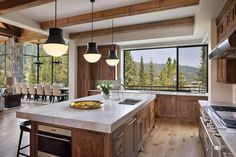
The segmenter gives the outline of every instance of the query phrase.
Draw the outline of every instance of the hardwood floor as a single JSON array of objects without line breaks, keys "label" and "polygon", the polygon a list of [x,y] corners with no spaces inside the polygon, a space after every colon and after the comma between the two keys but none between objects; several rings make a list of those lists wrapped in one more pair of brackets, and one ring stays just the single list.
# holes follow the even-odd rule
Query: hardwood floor
[{"label": "hardwood floor", "polygon": [[[24,120],[17,119],[16,116],[16,110],[20,109],[21,108],[27,108],[31,107],[40,106],[43,104],[41,103],[36,103],[30,102],[28,103],[22,103],[22,105],[23,106],[19,107],[8,109],[2,112],[0,112],[0,157],[16,157],[16,155],[18,144],[19,137],[20,131],[19,124]],[[29,136],[25,132],[22,143],[23,146],[29,144]],[[27,152],[30,151],[26,149],[22,152]]]},{"label": "hardwood floor", "polygon": [[205,157],[204,151],[199,138],[198,131],[198,125],[199,124],[190,122],[172,119],[158,119],[155,127],[150,136],[146,142],[144,148],[144,152],[139,153],[139,157]]},{"label": "hardwood floor", "polygon": [[[205,157],[201,143],[198,134],[198,128],[197,124],[189,122],[171,119],[158,119],[156,123],[156,127],[152,131],[150,136],[145,143],[144,152],[139,153],[138,157]],[[16,118],[16,112],[19,108],[13,108],[0,113],[0,157],[15,157],[17,149],[20,129],[19,130],[19,125],[22,120]],[[25,103],[21,108],[27,108],[31,107],[39,106],[43,105],[39,103],[34,103]],[[26,133],[23,139],[23,146],[29,143],[29,139],[27,133]],[[26,152],[29,150],[25,150]]]}]

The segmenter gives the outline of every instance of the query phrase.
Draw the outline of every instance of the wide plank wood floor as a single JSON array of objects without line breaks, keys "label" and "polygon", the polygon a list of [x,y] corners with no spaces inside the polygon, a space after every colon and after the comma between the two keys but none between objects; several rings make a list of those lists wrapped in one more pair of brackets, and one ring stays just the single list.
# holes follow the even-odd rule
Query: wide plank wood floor
[{"label": "wide plank wood floor", "polygon": [[[22,103],[22,106],[9,109],[6,110],[2,112],[0,112],[0,157],[16,157],[16,155],[18,144],[20,132],[19,124],[24,120],[18,119],[16,117],[16,110],[26,108],[35,107],[45,105],[41,103],[27,102],[29,103]],[[25,133],[23,138],[22,145],[23,146],[29,144],[29,134],[27,133]],[[28,153],[30,149],[26,149],[22,152]]]},{"label": "wide plank wood floor", "polygon": [[145,143],[144,150],[144,152],[139,153],[139,157],[205,157],[204,151],[201,142],[199,138],[198,129],[198,124],[196,123],[181,120],[171,119],[158,119],[156,123],[156,126],[151,133],[149,138],[148,139]]},{"label": "wide plank wood floor", "polygon": [[[150,136],[145,143],[144,152],[139,153],[138,157],[205,157],[201,143],[198,134],[198,127],[196,123],[193,123],[179,120],[169,119],[157,119],[156,126],[151,133]],[[22,120],[16,118],[16,110],[21,108],[13,108],[0,113],[0,157],[15,157],[17,149],[20,130],[19,125]],[[24,104],[22,108],[26,108],[40,106],[43,104],[34,103],[30,103]],[[28,144],[29,140],[27,133],[23,139],[23,145]],[[29,150],[25,150],[26,152]]]}]

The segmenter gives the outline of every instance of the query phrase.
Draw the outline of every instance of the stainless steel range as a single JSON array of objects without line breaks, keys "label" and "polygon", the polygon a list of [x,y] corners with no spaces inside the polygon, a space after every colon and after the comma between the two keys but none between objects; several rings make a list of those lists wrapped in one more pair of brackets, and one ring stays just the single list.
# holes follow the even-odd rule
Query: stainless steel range
[{"label": "stainless steel range", "polygon": [[221,157],[221,138],[216,126],[215,125],[208,115],[205,111],[209,109],[207,108],[199,110],[201,111],[201,113],[199,127],[199,135],[202,141],[206,156],[207,157]]},{"label": "stainless steel range", "polygon": [[236,129],[236,107],[226,106],[210,106],[210,107],[212,110],[213,111],[217,114],[223,124],[228,128],[232,128]]}]

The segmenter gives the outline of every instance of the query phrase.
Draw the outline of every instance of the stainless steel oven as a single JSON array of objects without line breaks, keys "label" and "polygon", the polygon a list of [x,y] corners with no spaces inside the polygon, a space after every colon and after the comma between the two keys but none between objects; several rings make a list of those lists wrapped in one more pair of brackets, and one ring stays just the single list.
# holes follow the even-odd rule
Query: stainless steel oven
[{"label": "stainless steel oven", "polygon": [[207,157],[221,157],[221,138],[216,128],[211,120],[203,110],[199,110],[202,112],[200,112],[201,114],[199,126],[199,135],[202,141],[206,156]]},{"label": "stainless steel oven", "polygon": [[71,130],[64,129],[60,128],[42,125],[38,125],[37,139],[38,155],[40,157],[71,157]]}]

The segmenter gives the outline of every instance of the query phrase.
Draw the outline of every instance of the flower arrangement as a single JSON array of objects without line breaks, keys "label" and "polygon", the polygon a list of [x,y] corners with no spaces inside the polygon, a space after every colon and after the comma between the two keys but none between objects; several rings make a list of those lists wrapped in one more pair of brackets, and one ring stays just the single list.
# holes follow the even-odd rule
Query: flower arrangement
[{"label": "flower arrangement", "polygon": [[112,83],[110,82],[104,82],[96,87],[98,88],[98,89],[104,93],[102,94],[109,95],[111,90],[113,87]]}]

